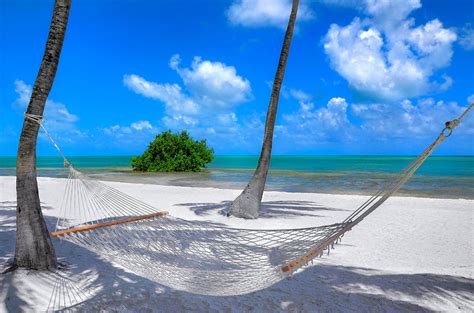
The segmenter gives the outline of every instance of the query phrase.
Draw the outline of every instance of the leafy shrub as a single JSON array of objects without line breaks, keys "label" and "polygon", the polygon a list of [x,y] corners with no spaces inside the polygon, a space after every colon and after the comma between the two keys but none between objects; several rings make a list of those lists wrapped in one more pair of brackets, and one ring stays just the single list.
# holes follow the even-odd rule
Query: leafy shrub
[{"label": "leafy shrub", "polygon": [[212,161],[214,157],[214,153],[213,149],[207,147],[206,140],[196,141],[191,138],[186,130],[179,133],[173,133],[169,130],[156,136],[142,155],[138,156],[132,158],[132,168],[137,171],[160,172],[196,172],[201,170],[208,163]]}]

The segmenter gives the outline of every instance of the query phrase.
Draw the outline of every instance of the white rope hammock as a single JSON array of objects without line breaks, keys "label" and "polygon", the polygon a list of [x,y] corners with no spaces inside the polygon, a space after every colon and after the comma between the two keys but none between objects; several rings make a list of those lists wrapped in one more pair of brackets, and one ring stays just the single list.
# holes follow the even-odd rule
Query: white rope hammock
[{"label": "white rope hammock", "polygon": [[340,223],[324,226],[299,229],[275,230],[256,230],[231,228],[208,222],[183,220],[175,218],[88,176],[78,171],[67,160],[44,127],[41,118],[27,114],[25,116],[39,123],[63,157],[66,165],[70,170],[61,207],[61,215],[52,235],[72,242],[102,255],[135,273],[172,288],[197,294],[223,296],[244,294],[266,288],[288,276],[293,272],[324,252],[328,253],[346,232],[350,230],[383,203],[405,183],[432,153],[451,133],[474,104],[472,104],[456,119],[448,123],[433,143],[429,146],[414,160],[404,168],[394,181],[375,194]]}]

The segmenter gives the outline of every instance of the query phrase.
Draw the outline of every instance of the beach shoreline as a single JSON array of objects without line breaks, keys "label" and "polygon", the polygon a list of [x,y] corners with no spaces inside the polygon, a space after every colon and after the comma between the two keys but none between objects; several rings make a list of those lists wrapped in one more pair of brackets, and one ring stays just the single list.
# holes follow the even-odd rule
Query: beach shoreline
[{"label": "beach shoreline", "polygon": [[[337,194],[371,195],[396,179],[401,169],[415,157],[406,156],[273,156],[266,186],[267,191]],[[149,172],[134,172],[130,166],[130,157],[124,156],[109,157],[105,156],[86,157],[70,157],[70,162],[77,169],[95,179],[108,181],[194,187],[209,187],[242,190],[251,178],[258,160],[258,156],[218,156],[200,172],[153,173]],[[474,199],[474,156],[432,156],[426,161],[396,195],[445,199]],[[37,175],[44,177],[67,177],[69,173],[63,166],[62,157],[41,157],[37,158]],[[0,176],[15,175],[15,157],[0,157]]]},{"label": "beach shoreline", "polygon": [[[373,194],[391,182],[396,176],[395,174],[339,173],[309,173],[286,170],[271,170],[265,189],[267,191],[306,193],[316,193],[340,195],[356,195],[365,196]],[[95,179],[105,181],[127,183],[160,185],[182,187],[204,187],[233,190],[243,189],[250,178],[254,170],[242,169],[207,169],[201,172],[165,173],[134,172],[130,169],[98,168],[79,168],[80,171]],[[474,199],[474,177],[454,177],[444,178],[416,175],[395,194],[400,197],[411,197],[445,199]],[[38,177],[67,178],[68,174],[67,169],[52,168],[48,169],[42,168],[37,170]],[[0,169],[0,176],[15,176],[14,169]]]},{"label": "beach shoreline", "polygon": [[[294,275],[292,279],[284,281],[264,290],[246,295],[222,298],[199,296],[173,290],[127,272],[140,287],[126,290],[127,282],[121,281],[128,296],[124,299],[113,295],[112,291],[104,290],[104,301],[115,307],[132,303],[134,309],[162,305],[164,311],[193,309],[221,311],[227,309],[246,311],[241,302],[248,301],[251,307],[259,311],[288,311],[290,307],[298,311],[313,311],[322,306],[328,311],[348,311],[350,307],[363,312],[377,307],[382,311],[411,311],[415,310],[456,311],[468,311],[474,308],[474,298],[472,292],[474,285],[474,246],[472,228],[474,221],[474,200],[403,197],[394,196],[356,227],[344,236],[342,243],[328,256],[315,260],[314,264]],[[279,229],[311,227],[340,222],[368,197],[357,195],[341,195],[269,191],[264,194],[261,219],[255,220],[244,220],[225,217],[223,213],[229,203],[240,191],[235,189],[201,188],[113,182],[105,183],[131,196],[146,202],[160,210],[169,211],[172,216],[187,220],[210,221],[229,227],[259,229]],[[13,176],[0,176],[0,234],[2,250],[0,259],[2,264],[13,256],[14,244],[15,180]],[[120,267],[102,260],[91,264],[90,253],[81,248],[53,239],[58,255],[61,261],[84,271],[89,266],[93,271],[102,271],[101,278],[106,281],[118,280],[116,273]],[[49,225],[53,228],[59,209],[66,179],[39,177],[38,182],[44,215]],[[31,296],[24,294],[19,296],[27,308],[36,305]],[[4,307],[12,307],[14,300],[5,298],[5,293],[0,293],[3,297]],[[146,288],[155,292],[148,292],[146,300],[138,301]],[[25,283],[25,278],[19,274],[18,282]],[[97,309],[89,302],[84,308]]]}]

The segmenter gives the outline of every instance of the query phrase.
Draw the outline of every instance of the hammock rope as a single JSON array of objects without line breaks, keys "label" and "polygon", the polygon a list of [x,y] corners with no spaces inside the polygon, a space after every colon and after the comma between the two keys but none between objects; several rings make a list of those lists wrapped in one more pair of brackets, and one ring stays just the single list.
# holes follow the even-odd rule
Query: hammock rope
[{"label": "hammock rope", "polygon": [[329,252],[345,234],[381,205],[406,182],[441,143],[451,134],[474,104],[470,104],[458,118],[447,123],[435,141],[403,169],[391,184],[386,185],[355,210],[343,222],[330,225],[296,229],[264,230],[230,228],[225,225],[202,221],[188,221],[171,216],[102,182],[97,181],[75,169],[60,150],[42,124],[42,119],[29,115],[24,116],[39,123],[63,157],[69,172],[56,229],[51,235],[67,240],[101,255],[137,274],[172,288],[198,294],[221,296],[244,294],[266,288],[287,277],[325,251]]}]

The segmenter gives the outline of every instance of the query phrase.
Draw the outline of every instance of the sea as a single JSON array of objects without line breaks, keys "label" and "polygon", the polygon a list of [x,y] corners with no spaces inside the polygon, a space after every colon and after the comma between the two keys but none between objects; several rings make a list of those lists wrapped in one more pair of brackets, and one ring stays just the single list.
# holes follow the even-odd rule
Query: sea
[{"label": "sea", "polygon": [[[400,170],[412,160],[415,156],[273,156],[266,188],[268,190],[291,192],[345,194],[372,194],[395,179]],[[131,156],[78,156],[68,158],[74,167],[99,180],[181,186],[242,189],[249,180],[258,161],[258,156],[218,156],[200,173],[144,173],[131,171]],[[397,195],[441,198],[455,198],[474,199],[474,156],[431,156],[418,170],[411,180],[403,186]],[[67,172],[60,157],[37,157],[37,176],[56,177],[67,177]],[[0,176],[15,175],[15,157],[0,157]]]}]

